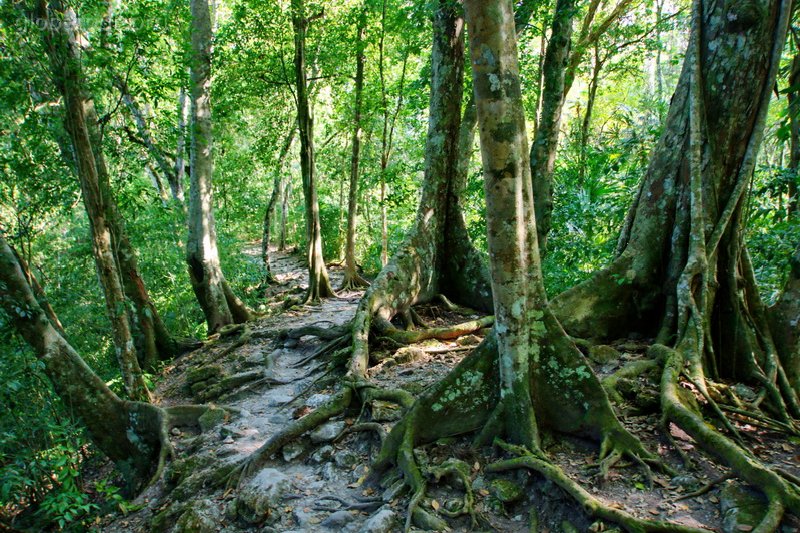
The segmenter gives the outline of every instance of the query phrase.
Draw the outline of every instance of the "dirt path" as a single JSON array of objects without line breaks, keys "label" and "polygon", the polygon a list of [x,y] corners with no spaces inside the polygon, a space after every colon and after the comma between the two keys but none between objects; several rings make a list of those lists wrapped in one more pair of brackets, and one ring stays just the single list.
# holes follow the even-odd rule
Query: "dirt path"
[{"label": "dirt path", "polygon": [[[324,403],[334,392],[339,374],[328,374],[328,361],[307,360],[321,344],[316,338],[280,341],[280,331],[313,324],[328,327],[347,323],[354,315],[361,293],[354,292],[255,321],[250,327],[254,335],[239,347],[236,336],[213,343],[176,361],[165,372],[155,391],[163,404],[203,403],[224,406],[235,414],[205,421],[205,431],[175,431],[171,437],[177,453],[161,481],[136,500],[144,508],[101,525],[102,531],[236,532],[241,531],[318,532],[338,530],[365,533],[401,531],[407,500],[399,480],[384,479],[384,488],[363,484],[380,443],[374,433],[351,434],[339,439],[341,431],[365,413],[349,412],[287,446],[244,485],[234,490],[206,489],[213,468],[242,461],[285,426]],[[671,478],[656,474],[654,490],[646,489],[644,473],[633,467],[617,467],[605,483],[595,478],[592,465],[597,455],[596,443],[557,437],[546,448],[552,459],[597,496],[643,518],[659,518],[719,531],[747,531],[746,507],[759,500],[740,486],[724,481],[704,495],[682,501],[678,499],[725,472],[700,455],[687,435],[673,435],[700,468]],[[521,533],[532,531],[613,531],[613,524],[592,523],[559,489],[525,472],[493,477],[482,471],[491,458],[476,453],[458,439],[444,439],[419,450],[418,461],[437,463],[453,455],[473,466],[472,483],[482,524],[474,529],[466,517],[450,523],[456,531],[479,530]],[[375,384],[404,389],[416,395],[443,376],[482,339],[473,335],[451,342],[428,341],[414,347],[413,357],[399,359],[392,349],[373,346],[373,356],[385,360],[370,370]],[[272,256],[273,273],[282,284],[267,290],[276,310],[287,294],[296,294],[307,273],[300,257],[275,251]],[[656,417],[627,414],[621,418],[645,443],[677,469],[681,464],[659,436]],[[424,505],[428,510],[456,506],[463,494],[463,486],[442,484],[432,487]],[[796,473],[800,448],[774,439],[763,451]],[[391,403],[374,406],[369,416],[388,430],[401,413]],[[436,306],[425,306],[419,311],[431,325],[453,324],[456,318]],[[640,357],[635,347],[619,345],[620,361],[597,366],[601,375],[613,372],[621,362]],[[342,281],[339,268],[330,269],[334,287]],[[797,531],[797,522],[791,522],[783,531]],[[257,248],[246,251],[258,261]]]}]

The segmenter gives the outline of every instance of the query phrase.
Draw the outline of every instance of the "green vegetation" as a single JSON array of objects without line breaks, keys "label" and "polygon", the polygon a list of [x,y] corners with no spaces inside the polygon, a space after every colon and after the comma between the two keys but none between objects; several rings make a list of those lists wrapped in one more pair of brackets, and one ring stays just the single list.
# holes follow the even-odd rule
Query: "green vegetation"
[{"label": "green vegetation", "polygon": [[[191,133],[190,93],[191,33],[189,4],[159,0],[135,0],[120,2],[66,2],[62,12],[76,14],[83,90],[96,109],[99,135],[91,149],[104,154],[113,195],[152,302],[173,339],[203,339],[207,334],[206,320],[191,285],[186,259]],[[432,71],[431,40],[435,2],[419,0],[309,0],[304,7],[308,22],[306,70],[314,118],[316,175],[324,262],[344,261],[352,132],[356,34],[360,10],[366,9],[365,66],[355,257],[366,278],[374,279],[413,229],[424,182]],[[680,77],[692,25],[690,1],[635,0],[605,28],[599,24],[614,13],[615,2],[604,3],[582,35],[593,1],[585,0],[572,15],[574,50],[584,46],[563,103],[555,161],[552,225],[541,266],[544,288],[551,298],[589,279],[618,256],[618,239],[668,121],[670,100]],[[89,214],[83,206],[76,149],[64,124],[65,99],[43,35],[60,32],[58,18],[42,18],[34,2],[1,2],[0,19],[0,234],[29,266],[64,328],[64,338],[115,393],[125,397],[124,377],[115,354],[115,334],[95,264]],[[211,97],[213,130],[213,205],[221,268],[234,294],[256,313],[267,310],[265,272],[258,258],[264,214],[277,171],[284,191],[272,217],[272,244],[304,252],[308,245],[299,140],[293,142],[284,168],[277,168],[283,141],[297,125],[292,10],[289,1],[225,0],[215,2]],[[15,328],[14,317],[0,312],[0,523],[31,529],[87,530],[103,512],[130,512],[119,474],[106,468],[99,482],[87,482],[84,471],[103,468],[102,456],[49,381],[41,361]],[[748,183],[740,224],[763,301],[770,305],[778,300],[790,275],[790,259],[800,242],[800,145],[798,97],[798,40],[790,37],[784,51],[753,178]],[[522,105],[531,141],[542,105],[545,38],[551,28],[555,2],[521,2],[516,6],[531,13],[518,35]],[[487,207],[479,140],[475,138],[460,202],[470,240],[480,252],[487,252]],[[565,367],[550,359],[560,377],[590,376],[586,366]],[[462,110],[467,109],[473,81],[468,59]],[[136,316],[136,306],[128,300],[119,315]],[[149,384],[158,379],[158,367],[144,369]],[[626,273],[611,273],[620,287],[629,282]],[[450,407],[428,397],[435,412]],[[461,379],[471,382],[476,375],[467,369]],[[450,389],[444,400],[466,391]]]}]

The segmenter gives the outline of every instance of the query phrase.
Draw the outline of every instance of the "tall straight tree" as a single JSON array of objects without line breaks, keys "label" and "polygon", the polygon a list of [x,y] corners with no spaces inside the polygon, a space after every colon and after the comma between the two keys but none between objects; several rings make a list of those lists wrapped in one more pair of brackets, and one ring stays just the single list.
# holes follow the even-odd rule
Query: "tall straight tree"
[{"label": "tall straight tree", "polygon": [[111,322],[116,356],[120,367],[126,393],[133,399],[148,401],[149,396],[135,347],[131,323],[127,311],[127,302],[116,247],[121,230],[97,136],[96,119],[92,101],[86,97],[77,41],[79,35],[76,14],[58,1],[49,5],[39,2],[38,13],[42,20],[55,21],[49,27],[55,29],[43,31],[45,46],[51,63],[54,82],[64,99],[65,125],[72,141],[83,200],[89,220],[93,251],[99,280],[104,293],[107,313]]},{"label": "tall straight tree", "polygon": [[305,208],[307,251],[307,259],[309,271],[309,280],[308,289],[304,299],[308,302],[317,302],[323,297],[335,296],[324,261],[321,226],[316,179],[316,170],[314,146],[314,125],[312,109],[310,104],[306,68],[306,32],[311,21],[324,15],[322,12],[311,17],[306,18],[304,0],[292,0],[291,4],[295,51],[294,63],[295,69],[295,93],[297,109],[297,120],[300,142],[300,159]]},{"label": "tall straight tree", "polygon": [[267,283],[275,280],[271,272],[269,247],[270,245],[273,219],[273,215],[276,207],[280,201],[286,181],[283,168],[292,145],[296,131],[296,126],[292,124],[290,131],[287,135],[282,146],[275,166],[272,191],[266,207],[263,224],[262,243],[262,262],[265,270]]},{"label": "tall straight tree", "polygon": [[245,322],[251,318],[251,312],[233,292],[224,277],[220,263],[213,210],[213,190],[212,181],[214,166],[212,147],[213,141],[210,97],[211,85],[212,24],[208,0],[192,0],[191,5],[191,135],[191,185],[188,218],[187,260],[192,288],[205,315],[209,334],[216,332],[223,326]]},{"label": "tall straight tree", "polygon": [[589,48],[596,45],[604,32],[625,13],[632,0],[620,0],[611,12],[595,23],[602,0],[590,0],[576,36],[573,40],[573,24],[577,11],[577,3],[573,0],[557,0],[555,7],[550,36],[542,63],[542,91],[539,96],[540,108],[534,139],[530,151],[530,160],[539,248],[542,255],[546,250],[547,235],[550,231],[553,196],[553,172],[560,131],[561,116],[566,97],[574,82],[577,71],[584,59]]},{"label": "tall straight tree", "polygon": [[365,37],[367,21],[367,8],[365,4],[359,12],[356,34],[356,62],[353,127],[351,160],[349,182],[347,227],[345,253],[344,278],[342,284],[342,290],[349,290],[359,287],[367,286],[368,282],[358,273],[355,251],[357,216],[358,184],[361,142],[361,120],[364,82],[365,52]]}]

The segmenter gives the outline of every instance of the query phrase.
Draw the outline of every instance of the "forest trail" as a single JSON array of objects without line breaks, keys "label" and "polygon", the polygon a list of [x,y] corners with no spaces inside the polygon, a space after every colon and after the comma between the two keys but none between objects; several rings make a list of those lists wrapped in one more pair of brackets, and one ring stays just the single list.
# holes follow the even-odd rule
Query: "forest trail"
[{"label": "forest trail", "polygon": [[[388,431],[401,414],[395,405],[383,402],[368,413],[349,411],[286,446],[268,464],[237,489],[205,488],[215,469],[244,460],[274,434],[330,399],[337,385],[340,371],[330,371],[332,362],[310,358],[324,342],[310,336],[297,340],[282,338],[281,331],[312,325],[331,327],[351,321],[363,292],[356,291],[256,320],[249,325],[252,335],[244,342],[235,334],[174,360],[158,382],[154,393],[162,405],[203,403],[227,408],[228,416],[219,411],[202,422],[205,430],[174,430],[170,437],[176,453],[161,480],[133,501],[140,509],[125,516],[110,517],[99,528],[109,532],[174,531],[178,532],[253,531],[295,532],[400,532],[408,498],[398,477],[383,480],[383,488],[368,482],[369,466],[380,448],[376,432],[341,433],[365,415]],[[699,467],[699,472],[669,477],[656,474],[654,490],[646,490],[644,475],[634,466],[619,466],[604,483],[591,474],[597,444],[569,437],[546,444],[553,461],[597,496],[643,518],[668,518],[687,526],[723,531],[746,531],[747,515],[729,503],[743,490],[739,485],[718,483],[706,494],[683,501],[676,500],[726,473],[696,451],[689,437],[676,428],[673,436]],[[510,479],[484,473],[484,468],[493,458],[470,449],[458,439],[443,439],[416,451],[418,460],[435,465],[453,455],[473,466],[471,478],[481,522],[478,530],[518,533],[534,531],[602,531],[605,526],[587,521],[570,498],[550,484],[522,470]],[[378,385],[405,389],[416,396],[447,373],[482,339],[470,334],[452,342],[429,341],[398,350],[377,345],[374,355],[380,362],[370,369],[370,378]],[[273,272],[280,283],[269,288],[271,305],[278,308],[286,295],[297,294],[307,272],[300,256],[274,251],[272,255]],[[622,420],[654,451],[678,464],[656,437],[654,417],[628,414]],[[463,486],[443,483],[430,487],[427,509],[453,506],[463,497]],[[420,306],[420,314],[433,325],[451,324],[461,319],[434,305]],[[797,471],[797,463],[787,449],[768,450],[789,470]],[[638,358],[636,343],[615,347],[624,352],[623,361]],[[465,516],[450,523],[456,531],[475,530]],[[595,368],[602,377],[616,370],[614,362]],[[341,270],[334,265],[330,270],[334,287],[341,282]],[[258,262],[260,252],[254,247],[245,251]],[[586,460],[575,461],[576,453]]]}]

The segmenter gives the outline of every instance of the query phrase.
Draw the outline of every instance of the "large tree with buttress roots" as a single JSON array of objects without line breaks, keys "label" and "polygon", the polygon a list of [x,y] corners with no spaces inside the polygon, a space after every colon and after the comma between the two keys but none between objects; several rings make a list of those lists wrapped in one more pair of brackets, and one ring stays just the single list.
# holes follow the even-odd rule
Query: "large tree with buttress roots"
[{"label": "large tree with buttress roots", "polygon": [[[664,426],[673,422],[744,481],[762,490],[770,503],[757,531],[774,531],[786,511],[800,515],[800,489],[795,478],[765,464],[749,451],[725,413],[735,410],[797,435],[798,429],[798,268],[796,263],[781,299],[771,309],[762,304],[742,234],[743,210],[787,27],[791,4],[786,0],[721,4],[695,0],[690,45],[663,132],[623,229],[617,259],[591,279],[547,302],[542,282],[519,79],[512,2],[465,0],[486,193],[490,268],[465,239],[454,239],[451,232],[464,230],[458,204],[459,137],[463,58],[463,20],[459,3],[440,0],[434,18],[430,121],[424,189],[416,222],[403,247],[366,292],[353,322],[344,330],[317,333],[331,340],[325,348],[351,351],[349,382],[331,401],[269,440],[245,465],[246,476],[293,438],[342,411],[353,402],[392,398],[407,409],[384,442],[373,471],[399,468],[412,491],[406,529],[414,522],[431,525],[431,516],[419,506],[429,481],[449,474],[466,476],[456,460],[430,469],[417,464],[414,447],[450,435],[475,434],[474,445],[495,443],[512,456],[490,466],[489,471],[529,468],[556,482],[595,516],[618,522],[630,531],[689,531],[685,526],[641,519],[602,503],[561,471],[540,449],[539,431],[554,431],[598,439],[602,476],[624,455],[645,469],[665,468],[616,417],[607,392],[574,342],[576,338],[599,340],[641,336],[652,339],[647,361],[619,372],[650,372],[660,375],[660,404]],[[413,401],[407,393],[377,389],[366,381],[370,337],[385,336],[400,342],[432,337],[449,338],[487,324],[468,323],[449,328],[403,331],[389,321],[399,314],[408,325],[420,325],[410,306],[441,295],[496,312],[493,332],[448,375]],[[744,381],[761,388],[756,400],[746,404],[725,382]],[[704,411],[678,390],[689,383],[704,401]],[[705,411],[718,417],[720,430],[704,419]],[[468,496],[461,512],[470,512]]]}]

